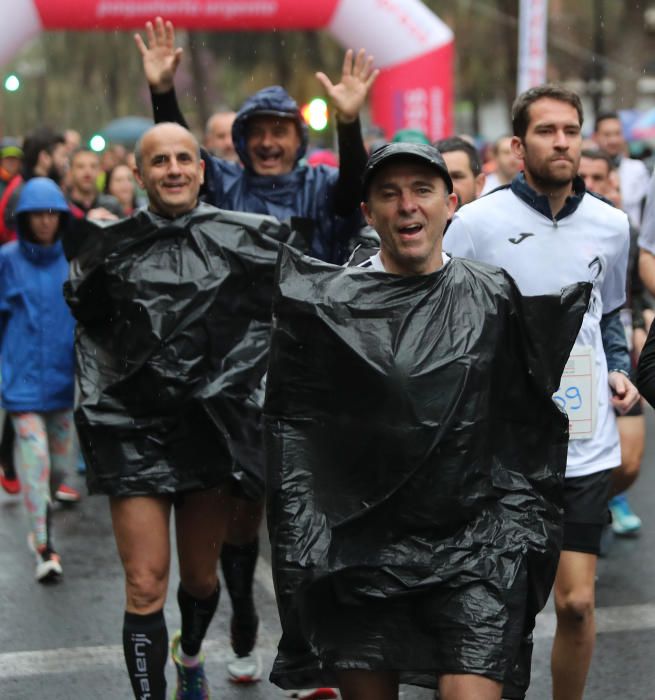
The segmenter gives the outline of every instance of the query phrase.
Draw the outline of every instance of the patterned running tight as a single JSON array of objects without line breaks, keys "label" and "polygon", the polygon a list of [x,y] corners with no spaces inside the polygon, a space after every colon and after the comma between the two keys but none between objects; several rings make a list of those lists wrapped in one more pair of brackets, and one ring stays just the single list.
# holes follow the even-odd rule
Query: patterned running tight
[{"label": "patterned running tight", "polygon": [[48,543],[48,511],[51,501],[51,473],[62,474],[68,471],[71,462],[73,422],[71,410],[43,413],[12,413],[11,416],[16,434],[15,451],[15,462],[21,482],[25,503],[30,519],[30,524],[35,537],[35,545],[40,546]]}]

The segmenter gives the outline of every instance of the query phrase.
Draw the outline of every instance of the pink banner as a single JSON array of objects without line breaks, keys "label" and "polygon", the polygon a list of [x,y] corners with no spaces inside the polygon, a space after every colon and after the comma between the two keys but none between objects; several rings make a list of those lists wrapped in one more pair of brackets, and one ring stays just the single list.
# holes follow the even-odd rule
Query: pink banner
[{"label": "pink banner", "polygon": [[324,29],[331,32],[346,47],[356,49],[363,47],[373,54],[381,72],[372,94],[372,114],[374,122],[382,126],[389,137],[400,128],[417,127],[433,139],[452,133],[452,88],[453,38],[451,29],[419,0],[16,0],[12,3],[0,1],[0,63],[9,59],[25,41],[42,30],[125,30],[142,29],[146,21],[161,15],[180,29],[230,31],[288,29]]},{"label": "pink banner", "polygon": [[45,29],[129,29],[140,28],[148,21],[159,15],[171,21],[178,27],[188,29],[253,30],[322,28],[326,25],[335,9],[338,0],[313,0],[309,2],[294,0],[55,0],[34,0]]},{"label": "pink banner", "polygon": [[434,140],[453,134],[452,113],[452,76],[453,44],[449,43],[425,55],[385,70],[380,74],[374,88],[372,105],[374,121],[385,130],[386,136],[391,137],[398,129],[409,128],[419,129]]}]

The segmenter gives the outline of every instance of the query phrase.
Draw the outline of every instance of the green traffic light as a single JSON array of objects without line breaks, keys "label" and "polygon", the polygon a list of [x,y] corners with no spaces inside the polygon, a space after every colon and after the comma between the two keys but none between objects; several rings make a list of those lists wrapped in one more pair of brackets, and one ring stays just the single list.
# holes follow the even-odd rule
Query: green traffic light
[{"label": "green traffic light", "polygon": [[104,137],[99,134],[95,134],[89,141],[89,147],[95,152],[101,152],[105,149],[106,145],[106,141]]},{"label": "green traffic light", "polygon": [[12,75],[7,76],[4,82],[4,86],[7,91],[12,92],[17,91],[20,87],[20,79],[14,74],[10,74]]}]

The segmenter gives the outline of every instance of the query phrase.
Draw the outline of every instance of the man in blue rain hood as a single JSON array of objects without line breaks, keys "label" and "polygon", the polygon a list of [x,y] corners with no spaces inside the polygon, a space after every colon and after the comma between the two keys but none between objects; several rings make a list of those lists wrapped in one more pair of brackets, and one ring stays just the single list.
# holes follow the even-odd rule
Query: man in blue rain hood
[{"label": "man in blue rain hood", "polygon": [[[343,263],[348,241],[360,228],[359,205],[359,186],[367,156],[362,140],[358,114],[379,71],[372,69],[372,59],[362,50],[355,56],[348,50],[344,60],[341,82],[334,85],[324,73],[316,73],[331,101],[335,112],[341,160],[339,170],[322,165],[315,168],[299,163],[306,153],[308,139],[307,128],[294,99],[280,86],[266,87],[248,98],[238,113],[232,129],[232,139],[243,166],[207,155],[205,199],[214,205],[226,209],[272,215],[281,220],[298,217],[310,220],[310,254],[327,262]],[[187,126],[177,104],[173,83],[173,78],[183,50],[175,47],[173,24],[158,19],[146,25],[147,43],[139,36],[135,37],[143,58],[144,70],[152,92],[154,115],[157,122],[174,121]]]}]

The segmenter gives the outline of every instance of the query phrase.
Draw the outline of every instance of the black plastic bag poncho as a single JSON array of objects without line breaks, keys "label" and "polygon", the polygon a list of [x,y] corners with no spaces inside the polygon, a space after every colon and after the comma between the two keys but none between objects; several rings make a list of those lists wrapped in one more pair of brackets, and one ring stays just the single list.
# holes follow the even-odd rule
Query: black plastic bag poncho
[{"label": "black plastic bag poncho", "polygon": [[274,579],[283,632],[270,680],[285,689],[336,684],[335,669],[399,670],[401,682],[436,688],[442,673],[474,673],[505,682],[505,696],[522,698],[528,683],[534,617],[547,601],[561,549],[563,489],[569,423],[552,400],[589,301],[590,284],[575,285],[554,296],[522,297],[508,274],[496,267],[455,259],[433,275],[402,277],[356,268],[337,268],[304,258],[285,247],[280,256],[265,407],[268,513]]},{"label": "black plastic bag poncho", "polygon": [[271,304],[279,240],[297,243],[289,227],[269,217],[227,212],[202,204],[189,213],[171,221],[145,210],[123,221],[105,227],[89,224],[81,248],[71,266],[71,277],[64,292],[78,323],[76,347],[80,396],[75,416],[86,465],[89,491],[117,496],[174,493],[214,487],[234,475],[254,497],[263,495],[263,453],[261,439],[261,386],[268,356]]}]

